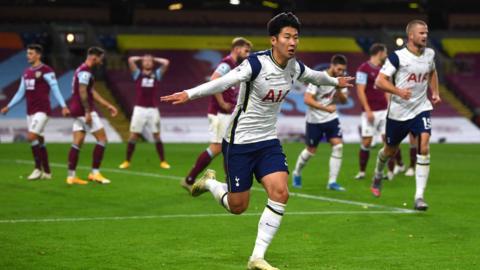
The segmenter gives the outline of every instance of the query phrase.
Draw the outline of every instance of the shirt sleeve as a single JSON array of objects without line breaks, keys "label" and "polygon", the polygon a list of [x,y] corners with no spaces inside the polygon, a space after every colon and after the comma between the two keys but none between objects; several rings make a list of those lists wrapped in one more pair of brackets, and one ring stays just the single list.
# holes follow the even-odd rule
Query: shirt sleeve
[{"label": "shirt sleeve", "polygon": [[66,105],[63,97],[61,94],[60,87],[59,89],[58,83],[56,79],[54,71],[43,75],[43,77],[47,83],[48,83],[53,94],[55,98],[62,108],[66,107]]},{"label": "shirt sleeve", "polygon": [[[309,83],[317,85],[329,85],[334,86],[338,85],[338,79],[330,76],[325,72],[312,70],[308,66],[301,64],[297,62],[297,64],[296,68],[298,69],[298,73],[300,74],[298,80],[302,82]],[[300,65],[304,65],[303,72],[301,72],[302,69]]]},{"label": "shirt sleeve", "polygon": [[222,63],[218,65],[215,71],[215,73],[217,73],[222,76],[226,75],[231,69],[229,65],[226,63]]},{"label": "shirt sleeve", "polygon": [[133,71],[131,75],[132,75],[133,80],[137,80],[140,75],[140,73],[141,73],[139,69],[135,69],[137,70]]},{"label": "shirt sleeve", "polygon": [[22,78],[19,87],[16,93],[12,99],[7,106],[9,108],[11,108],[20,102],[23,98],[25,94],[26,89],[25,87],[25,83],[23,77]]},{"label": "shirt sleeve", "polygon": [[155,71],[155,76],[157,81],[160,81],[161,80],[163,75],[162,70],[162,68],[157,68]]},{"label": "shirt sleeve", "polygon": [[356,84],[366,85],[367,83],[368,78],[368,74],[360,70],[359,69],[356,73]]},{"label": "shirt sleeve", "polygon": [[88,85],[92,76],[93,75],[89,72],[87,71],[82,71],[80,72],[79,72],[77,76],[78,76],[79,82],[81,84]]},{"label": "shirt sleeve", "polygon": [[389,55],[381,69],[380,72],[381,73],[389,77],[392,77],[396,72],[399,66],[399,60],[398,55],[394,52]]},{"label": "shirt sleeve", "polygon": [[186,91],[188,95],[189,99],[195,99],[206,96],[211,95],[222,92],[226,89],[241,82],[245,82],[249,80],[252,73],[252,69],[248,61],[249,60],[244,60],[241,65],[232,70],[225,75],[219,78],[200,85]]}]

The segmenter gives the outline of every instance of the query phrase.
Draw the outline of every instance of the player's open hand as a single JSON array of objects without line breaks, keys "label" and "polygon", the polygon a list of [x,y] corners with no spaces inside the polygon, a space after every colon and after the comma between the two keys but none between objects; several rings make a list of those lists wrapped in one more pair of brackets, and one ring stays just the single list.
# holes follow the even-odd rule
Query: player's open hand
[{"label": "player's open hand", "polygon": [[109,107],[108,105],[108,110],[109,110],[112,117],[116,117],[118,113],[118,111],[115,106],[110,105]]},{"label": "player's open hand", "polygon": [[432,95],[432,101],[433,105],[435,105],[441,102],[442,101],[439,95]]},{"label": "player's open hand", "polygon": [[65,118],[66,117],[70,115],[70,111],[67,107],[63,107],[65,108],[62,108],[62,114]]},{"label": "player's open hand", "polygon": [[410,89],[399,89],[399,93],[398,94],[401,98],[405,100],[409,100],[412,94],[412,90]]},{"label": "player's open hand", "polygon": [[338,85],[337,86],[341,88],[352,87],[353,87],[353,84],[351,82],[356,78],[354,77],[337,77],[338,81]]},{"label": "player's open hand", "polygon": [[177,92],[171,95],[165,96],[163,96],[159,99],[163,102],[170,102],[175,105],[178,104],[182,104],[188,102],[189,100],[188,94],[184,91],[180,92]]},{"label": "player's open hand", "polygon": [[8,106],[4,106],[6,107],[3,107],[0,111],[1,114],[6,115],[9,109],[8,110]]}]

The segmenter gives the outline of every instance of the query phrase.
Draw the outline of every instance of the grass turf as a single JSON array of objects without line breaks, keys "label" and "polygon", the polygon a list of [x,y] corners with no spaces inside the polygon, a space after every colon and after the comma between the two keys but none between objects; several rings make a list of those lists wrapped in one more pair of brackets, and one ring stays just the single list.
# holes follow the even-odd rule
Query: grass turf
[{"label": "grass turf", "polygon": [[[255,240],[257,223],[266,201],[265,193],[257,190],[252,191],[250,207],[245,216],[230,216],[207,194],[197,198],[190,198],[178,183],[191,167],[197,155],[206,146],[198,144],[166,144],[166,157],[172,166],[171,170],[160,170],[153,144],[138,144],[131,168],[126,172],[115,169],[123,161],[125,146],[120,144],[109,144],[102,167],[104,174],[113,181],[111,185],[66,186],[65,181],[68,144],[49,144],[48,148],[54,176],[54,180],[29,182],[25,178],[32,171],[31,155],[28,144],[0,144],[0,269],[244,269]],[[432,145],[431,171],[426,196],[431,208],[427,213],[400,214],[394,207],[412,209],[415,179],[398,175],[394,181],[385,183],[383,196],[377,200],[369,194],[369,180],[361,181],[352,180],[358,169],[358,145],[345,145],[343,162],[339,181],[348,191],[340,193],[325,190],[328,168],[329,146],[321,145],[316,156],[310,160],[303,173],[304,189],[291,191],[315,196],[309,198],[292,196],[280,229],[267,253],[267,260],[281,269],[480,269],[480,225],[478,183],[480,145]],[[91,160],[92,145],[85,145],[81,152],[79,176],[86,178]],[[291,170],[303,144],[285,144],[284,148]],[[322,200],[323,197],[382,205],[386,208],[357,205]],[[367,178],[371,177],[376,151],[372,151]],[[221,157],[211,165],[222,176]],[[408,162],[408,149],[404,147],[404,161]]]}]

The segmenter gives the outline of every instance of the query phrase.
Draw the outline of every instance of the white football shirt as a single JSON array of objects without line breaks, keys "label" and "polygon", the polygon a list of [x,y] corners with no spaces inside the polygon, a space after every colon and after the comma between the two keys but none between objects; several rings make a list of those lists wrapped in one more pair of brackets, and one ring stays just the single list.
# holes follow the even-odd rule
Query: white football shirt
[{"label": "white football shirt", "polygon": [[428,98],[428,82],[430,74],[435,70],[435,65],[434,58],[435,54],[433,50],[429,48],[425,48],[424,52],[419,56],[412,53],[405,47],[390,54],[387,60],[383,66],[380,72],[392,78],[394,84],[397,88],[408,89],[412,89],[412,95],[409,100],[405,100],[396,95],[391,95],[387,117],[394,120],[403,121],[412,119],[423,111],[429,111],[433,109],[432,105]]}]

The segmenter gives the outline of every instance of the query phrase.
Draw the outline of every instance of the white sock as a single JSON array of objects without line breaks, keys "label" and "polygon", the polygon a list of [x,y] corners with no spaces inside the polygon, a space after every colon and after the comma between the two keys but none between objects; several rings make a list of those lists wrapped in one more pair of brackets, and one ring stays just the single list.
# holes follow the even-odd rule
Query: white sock
[{"label": "white sock", "polygon": [[68,177],[75,177],[76,175],[76,174],[75,170],[68,170]]},{"label": "white sock", "polygon": [[333,146],[329,163],[329,177],[328,184],[335,183],[337,179],[341,165],[342,161],[343,151],[343,144],[338,144]]},{"label": "white sock", "polygon": [[415,171],[416,177],[416,188],[415,199],[422,198],[423,198],[428,179],[430,166],[430,155],[417,155],[417,162]]},{"label": "white sock", "polygon": [[378,153],[376,162],[375,171],[375,178],[378,179],[382,179],[383,177],[383,171],[386,163],[388,162],[389,158],[384,155],[384,148],[381,148]]},{"label": "white sock", "polygon": [[98,169],[92,169],[92,173],[95,174],[100,172],[100,170]]},{"label": "white sock", "polygon": [[295,175],[301,175],[301,171],[306,164],[310,158],[314,156],[314,154],[309,152],[307,149],[304,149],[299,155],[297,159],[296,166],[293,173]]},{"label": "white sock", "polygon": [[254,249],[251,257],[252,259],[263,258],[267,249],[278,229],[280,225],[285,209],[285,204],[273,201],[268,199],[267,205],[264,210],[259,222],[258,227],[258,231]]},{"label": "white sock", "polygon": [[211,192],[216,201],[220,203],[226,210],[230,212],[230,210],[228,202],[228,187],[226,183],[222,183],[213,179],[207,179],[205,183],[206,188]]}]

